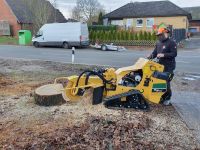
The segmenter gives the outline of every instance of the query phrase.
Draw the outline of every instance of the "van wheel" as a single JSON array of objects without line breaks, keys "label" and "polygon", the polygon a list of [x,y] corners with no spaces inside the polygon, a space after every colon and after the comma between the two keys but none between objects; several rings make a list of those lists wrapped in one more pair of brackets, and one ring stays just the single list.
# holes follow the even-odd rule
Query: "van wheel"
[{"label": "van wheel", "polygon": [[68,43],[64,42],[63,45],[64,50],[65,49],[69,49],[70,47]]},{"label": "van wheel", "polygon": [[35,42],[33,43],[34,47],[38,48],[40,46],[38,42]]},{"label": "van wheel", "polygon": [[101,49],[104,51],[108,50],[107,49],[107,46],[106,45],[102,45]]}]

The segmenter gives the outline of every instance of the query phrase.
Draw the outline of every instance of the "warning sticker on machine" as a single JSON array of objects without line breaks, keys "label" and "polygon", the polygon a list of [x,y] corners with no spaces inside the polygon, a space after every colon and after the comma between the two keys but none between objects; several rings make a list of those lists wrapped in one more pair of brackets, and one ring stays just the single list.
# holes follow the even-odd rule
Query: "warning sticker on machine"
[{"label": "warning sticker on machine", "polygon": [[167,84],[165,83],[160,83],[158,84],[153,84],[152,92],[166,92],[167,88]]}]

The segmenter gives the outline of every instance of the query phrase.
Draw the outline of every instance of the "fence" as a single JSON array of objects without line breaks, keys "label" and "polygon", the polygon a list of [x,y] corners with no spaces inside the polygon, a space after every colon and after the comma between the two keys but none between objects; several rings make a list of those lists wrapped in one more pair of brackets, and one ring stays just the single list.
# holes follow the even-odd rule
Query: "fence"
[{"label": "fence", "polygon": [[[156,45],[156,41],[146,40],[100,40],[97,42],[101,43],[105,43],[108,44],[113,43],[114,45],[121,46],[145,46],[149,47],[147,46],[152,46],[152,47]],[[92,41],[90,42],[94,44],[95,42],[96,41]]]},{"label": "fence", "polygon": [[0,35],[6,35],[6,36],[10,35],[10,26],[8,22],[6,21],[0,21]]}]

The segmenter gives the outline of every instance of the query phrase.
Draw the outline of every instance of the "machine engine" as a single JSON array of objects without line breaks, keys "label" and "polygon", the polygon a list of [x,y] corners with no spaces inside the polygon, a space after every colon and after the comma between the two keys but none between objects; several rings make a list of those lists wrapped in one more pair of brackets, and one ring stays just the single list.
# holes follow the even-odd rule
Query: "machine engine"
[{"label": "machine engine", "polygon": [[141,82],[142,78],[142,70],[138,70],[140,71],[133,71],[129,73],[122,78],[120,82],[120,85],[130,87],[136,87]]}]

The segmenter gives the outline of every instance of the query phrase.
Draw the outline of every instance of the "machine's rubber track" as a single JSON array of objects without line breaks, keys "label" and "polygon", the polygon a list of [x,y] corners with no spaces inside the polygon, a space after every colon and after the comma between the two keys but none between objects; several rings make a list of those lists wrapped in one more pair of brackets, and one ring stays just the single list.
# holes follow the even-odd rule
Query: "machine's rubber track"
[{"label": "machine's rubber track", "polygon": [[[143,96],[139,91],[135,90],[131,90],[131,91],[124,93],[120,94],[110,97],[105,98],[104,101],[105,101],[104,103],[105,107],[109,108],[110,109],[136,109],[140,110],[147,111],[149,110],[149,106],[147,102]],[[121,101],[122,96],[123,97],[126,97],[126,101]]]}]

